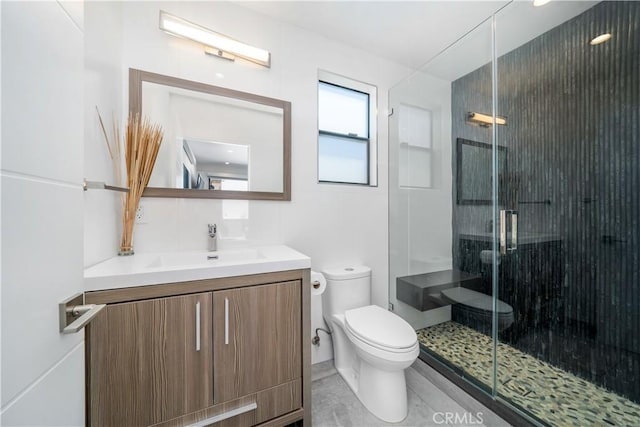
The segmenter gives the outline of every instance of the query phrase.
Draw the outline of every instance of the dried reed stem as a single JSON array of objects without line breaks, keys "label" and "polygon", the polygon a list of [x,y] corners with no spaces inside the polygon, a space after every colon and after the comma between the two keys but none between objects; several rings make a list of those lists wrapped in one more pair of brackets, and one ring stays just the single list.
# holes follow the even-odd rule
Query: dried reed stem
[{"label": "dried reed stem", "polygon": [[163,137],[163,132],[160,126],[151,124],[148,118],[141,119],[138,114],[129,116],[125,138],[125,164],[127,175],[127,185],[130,191],[126,194],[123,212],[123,230],[121,242],[121,252],[132,251],[132,241],[135,216],[142,194],[150,179]]},{"label": "dried reed stem", "polygon": [[[122,221],[123,227],[120,248],[120,253],[132,253],[132,241],[135,216],[142,194],[150,179],[163,137],[163,129],[158,125],[152,125],[147,118],[140,119],[139,115],[129,114],[125,135],[124,147],[126,176],[126,185],[130,190],[122,197]],[[114,118],[113,123],[113,140],[108,137],[103,121],[96,106],[101,127],[112,163],[116,184],[122,186],[122,159],[119,126]]]},{"label": "dried reed stem", "polygon": [[114,173],[115,185],[122,186],[122,182],[121,161],[122,163],[120,138],[118,124],[114,116],[113,119],[113,139],[110,139],[108,135],[103,121],[97,106],[96,107],[96,111],[99,119],[100,125],[105,141],[106,146],[111,160],[113,172]]}]

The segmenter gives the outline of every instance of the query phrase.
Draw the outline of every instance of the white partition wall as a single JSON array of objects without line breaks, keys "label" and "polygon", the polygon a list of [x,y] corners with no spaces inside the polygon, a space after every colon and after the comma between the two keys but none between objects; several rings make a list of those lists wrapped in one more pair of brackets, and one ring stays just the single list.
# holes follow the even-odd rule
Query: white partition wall
[{"label": "white partition wall", "polygon": [[1,356],[1,425],[6,426],[22,425],[71,426],[84,425],[84,358],[83,333],[60,335],[57,303],[83,289],[83,193],[82,189],[83,141],[83,14],[81,2],[3,2],[1,6],[2,104],[2,134],[1,195],[2,199]]}]

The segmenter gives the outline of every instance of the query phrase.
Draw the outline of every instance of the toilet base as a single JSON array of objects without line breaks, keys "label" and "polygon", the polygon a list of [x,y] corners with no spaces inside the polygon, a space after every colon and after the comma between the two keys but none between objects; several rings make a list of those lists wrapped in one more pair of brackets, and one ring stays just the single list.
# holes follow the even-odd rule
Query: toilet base
[{"label": "toilet base", "polygon": [[358,390],[353,390],[364,406],[374,415],[383,421],[393,423],[400,422],[406,418],[408,410],[407,405],[407,391],[405,375],[405,370],[386,371],[372,366],[365,361],[361,361]]},{"label": "toilet base", "polygon": [[405,376],[405,370],[417,359],[419,352],[419,346],[416,339],[415,346],[402,353],[384,351],[363,342],[345,332],[344,315],[335,315],[330,318],[334,355],[334,363],[338,372],[368,411],[381,420],[387,422],[396,423],[405,419],[407,415],[407,392]]},{"label": "toilet base", "polygon": [[363,362],[360,367],[361,372],[366,374],[362,377],[352,369],[339,369],[338,372],[351,389],[368,411],[381,420],[387,422],[394,423],[403,421],[406,417],[408,412],[407,401],[407,394],[405,374],[405,370],[390,372],[377,369]]}]

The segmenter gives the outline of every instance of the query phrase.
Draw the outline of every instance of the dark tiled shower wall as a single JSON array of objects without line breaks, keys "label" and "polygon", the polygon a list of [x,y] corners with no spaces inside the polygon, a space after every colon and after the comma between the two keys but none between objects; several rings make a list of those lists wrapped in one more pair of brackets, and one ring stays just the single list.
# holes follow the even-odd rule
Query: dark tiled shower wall
[{"label": "dark tiled shower wall", "polygon": [[[521,333],[503,336],[510,344],[640,403],[640,2],[602,2],[575,18],[553,29],[498,59],[498,114],[507,117],[508,124],[498,128],[498,143],[507,147],[507,170],[500,178],[500,208],[518,210],[520,232],[556,235],[561,243],[561,251],[535,251],[537,259],[530,261],[541,274],[522,277],[517,271],[501,272],[501,287],[526,286],[560,288],[560,308],[537,313],[538,317],[552,317]],[[464,119],[468,111],[491,113],[491,66],[487,65],[452,82],[453,145],[458,137],[491,144],[491,129],[468,125]],[[461,269],[465,258],[470,256],[458,235],[486,232],[491,218],[490,206],[462,206],[454,203],[454,264]],[[537,309],[538,298],[531,294],[531,302],[513,301],[515,311]],[[596,46],[589,46],[589,39],[604,32],[611,32],[613,37],[609,42]],[[453,161],[454,192],[456,188],[456,157]],[[546,200],[551,204],[529,204],[525,202]],[[497,43],[500,43],[500,19],[498,15]],[[546,274],[551,266],[562,274]],[[539,280],[558,281],[540,286]]]}]

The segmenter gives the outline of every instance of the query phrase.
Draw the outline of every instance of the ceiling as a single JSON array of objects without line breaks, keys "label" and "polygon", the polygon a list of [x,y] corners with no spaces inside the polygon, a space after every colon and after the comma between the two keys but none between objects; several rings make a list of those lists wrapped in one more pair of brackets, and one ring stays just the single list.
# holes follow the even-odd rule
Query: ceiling
[{"label": "ceiling", "polygon": [[[280,21],[292,24],[340,42],[369,52],[415,69],[419,68],[506,5],[510,1],[398,1],[242,1],[238,4]],[[524,43],[575,16],[598,3],[591,1],[553,1],[542,7],[533,7],[531,0],[516,0],[497,15],[502,33],[497,35],[503,47],[508,46],[510,50]],[[469,70],[482,64],[486,55],[478,50],[474,43],[468,43],[468,49],[458,49],[458,55],[450,59],[457,64],[457,75],[463,62],[470,62],[462,68]],[[483,39],[474,41],[490,46],[490,38],[485,40],[483,29],[479,29]],[[454,73],[441,73],[452,77]],[[490,28],[488,22],[483,28]]]},{"label": "ceiling", "polygon": [[212,164],[228,162],[234,165],[238,165],[247,166],[249,159],[249,145],[223,143],[219,142],[198,140],[188,139],[187,142],[197,160],[197,163],[205,163]]},{"label": "ceiling", "polygon": [[[495,35],[496,53],[499,57],[517,48],[559,25],[591,8],[599,2],[581,0],[583,1],[553,1],[542,7],[533,7],[530,1],[516,1],[506,7],[497,14]],[[491,58],[491,23],[487,22],[473,30],[469,36],[461,40],[441,55],[435,58],[424,68],[425,72],[431,75],[448,81],[452,81],[490,62]],[[590,40],[583,40],[586,45]]]},{"label": "ceiling", "polygon": [[436,55],[495,12],[508,3],[508,1],[255,1],[243,1],[238,4],[280,21],[289,23],[338,41],[413,68],[417,68]]}]

